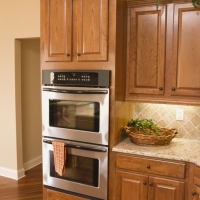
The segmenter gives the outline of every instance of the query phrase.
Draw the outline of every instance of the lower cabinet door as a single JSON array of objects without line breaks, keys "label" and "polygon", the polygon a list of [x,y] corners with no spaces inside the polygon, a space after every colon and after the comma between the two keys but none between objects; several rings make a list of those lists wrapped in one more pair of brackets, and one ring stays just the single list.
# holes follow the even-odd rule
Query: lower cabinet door
[{"label": "lower cabinet door", "polygon": [[194,185],[194,190],[191,195],[192,195],[192,200],[200,200],[200,187],[196,185]]},{"label": "lower cabinet door", "polygon": [[195,195],[191,197],[191,200],[200,200],[200,195],[199,194],[195,194]]},{"label": "lower cabinet door", "polygon": [[148,200],[184,200],[184,189],[185,183],[180,181],[173,180],[161,178],[153,177],[150,176],[149,179],[149,185],[148,196]]},{"label": "lower cabinet door", "polygon": [[117,171],[116,174],[116,195],[115,200],[147,200],[148,188],[148,176],[144,175],[137,174],[126,172],[121,171]]}]

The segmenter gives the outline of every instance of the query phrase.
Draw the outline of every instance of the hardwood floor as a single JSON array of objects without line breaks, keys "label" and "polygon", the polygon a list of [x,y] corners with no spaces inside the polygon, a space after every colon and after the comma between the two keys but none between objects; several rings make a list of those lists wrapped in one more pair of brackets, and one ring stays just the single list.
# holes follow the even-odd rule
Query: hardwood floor
[{"label": "hardwood floor", "polygon": [[41,164],[25,172],[26,176],[23,178],[19,180],[15,180],[8,178],[7,178],[0,176],[0,200],[41,200],[43,199],[43,195],[42,176],[42,164]]}]

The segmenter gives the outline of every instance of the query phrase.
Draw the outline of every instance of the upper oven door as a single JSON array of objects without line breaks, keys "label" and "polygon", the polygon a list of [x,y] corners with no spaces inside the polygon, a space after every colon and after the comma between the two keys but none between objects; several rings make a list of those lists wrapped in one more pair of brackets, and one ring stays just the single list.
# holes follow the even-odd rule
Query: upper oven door
[{"label": "upper oven door", "polygon": [[80,141],[90,143],[108,145],[109,119],[109,88],[93,88],[71,87],[58,87],[42,86],[42,112],[43,136],[59,138]]}]

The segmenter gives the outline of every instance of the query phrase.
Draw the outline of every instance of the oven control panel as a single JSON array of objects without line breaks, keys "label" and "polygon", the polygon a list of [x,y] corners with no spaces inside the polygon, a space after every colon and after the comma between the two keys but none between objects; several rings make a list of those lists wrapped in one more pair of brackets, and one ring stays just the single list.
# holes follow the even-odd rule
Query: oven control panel
[{"label": "oven control panel", "polygon": [[75,84],[82,85],[97,85],[98,83],[98,73],[90,73],[72,72],[51,72],[50,77],[51,75],[51,83],[54,84],[68,84],[77,85]]},{"label": "oven control panel", "polygon": [[110,83],[110,71],[108,70],[95,70],[91,71],[87,70],[79,70],[75,71],[63,70],[43,70],[42,73],[42,83],[45,85],[57,85],[76,86],[86,86],[105,87],[109,87]]}]

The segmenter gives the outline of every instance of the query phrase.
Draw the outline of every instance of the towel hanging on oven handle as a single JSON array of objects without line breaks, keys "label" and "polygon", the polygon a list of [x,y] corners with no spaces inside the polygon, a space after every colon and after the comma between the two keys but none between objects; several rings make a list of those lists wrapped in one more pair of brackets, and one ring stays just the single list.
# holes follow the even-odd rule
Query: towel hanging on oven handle
[{"label": "towel hanging on oven handle", "polygon": [[[101,152],[107,152],[107,150],[103,148],[99,149],[101,148],[92,148],[85,146],[76,145],[68,144],[65,143],[65,145],[66,147],[79,149],[92,151]],[[50,140],[43,139],[44,144],[45,143],[52,144],[52,141]]]}]

